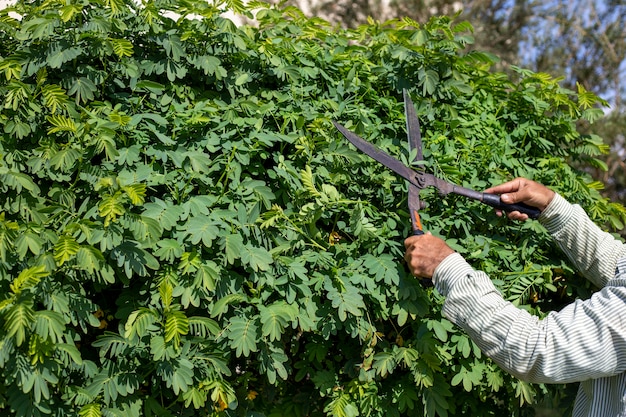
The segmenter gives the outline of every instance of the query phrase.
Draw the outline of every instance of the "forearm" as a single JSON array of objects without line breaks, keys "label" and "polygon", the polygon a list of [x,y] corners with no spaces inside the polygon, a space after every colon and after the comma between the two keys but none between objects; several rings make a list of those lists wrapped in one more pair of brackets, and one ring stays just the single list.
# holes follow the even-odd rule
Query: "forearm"
[{"label": "forearm", "polygon": [[603,231],[592,222],[580,206],[570,204],[560,196],[556,195],[552,202],[540,217],[540,221],[554,238],[564,253],[582,274],[600,288],[605,286],[608,280],[614,276],[617,259],[626,257],[626,246],[610,234]]},{"label": "forearm", "polygon": [[434,277],[435,285],[446,298],[443,311],[444,315],[467,332],[485,354],[491,358],[504,369],[523,380],[534,382],[564,383],[612,375],[624,371],[626,365],[626,317],[616,317],[615,306],[626,301],[626,289],[617,287],[618,295],[612,293],[605,298],[598,298],[573,304],[557,313],[551,313],[546,319],[541,320],[505,301],[484,272],[474,271],[457,253],[449,257],[438,267]]}]

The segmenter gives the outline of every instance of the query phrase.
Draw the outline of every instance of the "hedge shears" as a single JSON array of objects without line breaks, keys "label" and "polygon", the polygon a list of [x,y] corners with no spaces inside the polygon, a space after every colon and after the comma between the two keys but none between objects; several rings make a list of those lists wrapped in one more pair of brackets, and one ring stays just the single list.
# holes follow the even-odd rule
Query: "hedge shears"
[{"label": "hedge shears", "polygon": [[[414,170],[392,156],[353,133],[337,122],[332,122],[342,135],[359,150],[371,157],[409,182],[408,193],[408,207],[410,212],[413,232],[414,236],[424,234],[419,214],[420,205],[419,194],[422,189],[429,186],[435,187],[442,196],[452,193],[476,200],[500,210],[508,212],[517,211],[527,214],[531,218],[536,219],[541,212],[536,208],[522,203],[514,204],[506,204],[502,202],[499,195],[480,192],[460,186],[439,178],[421,168]],[[403,90],[407,134],[409,146],[409,151],[415,151],[414,162],[419,162],[423,160],[421,134],[419,122],[414,105],[408,92]]]}]

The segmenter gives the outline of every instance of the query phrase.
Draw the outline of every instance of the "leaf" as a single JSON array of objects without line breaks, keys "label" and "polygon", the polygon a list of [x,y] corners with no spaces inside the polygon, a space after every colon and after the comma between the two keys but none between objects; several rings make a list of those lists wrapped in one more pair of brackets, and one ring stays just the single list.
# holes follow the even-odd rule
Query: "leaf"
[{"label": "leaf", "polygon": [[51,113],[56,113],[61,110],[66,110],[66,107],[69,102],[69,99],[64,89],[58,85],[54,84],[47,84],[42,89],[42,95],[44,99],[44,104],[49,108]]},{"label": "leaf", "polygon": [[359,411],[357,407],[353,404],[351,399],[349,395],[344,392],[325,406],[324,411],[330,415],[338,417],[356,417],[359,415]]},{"label": "leaf", "polygon": [[166,73],[169,81],[174,83],[177,79],[181,79],[185,77],[187,73],[187,68],[183,64],[173,61],[169,60],[165,62],[166,69]]},{"label": "leaf", "polygon": [[78,413],[79,417],[100,417],[102,416],[101,411],[101,405],[97,403],[91,403],[85,405],[81,407]]},{"label": "leaf", "polygon": [[467,392],[471,392],[474,386],[481,384],[482,374],[479,369],[475,368],[470,371],[462,365],[460,371],[452,378],[451,383],[454,387],[455,386],[462,382],[464,390]]},{"label": "leaf", "polygon": [[76,162],[80,160],[83,155],[76,149],[69,147],[65,147],[54,154],[50,159],[50,163],[54,168],[63,172],[68,172],[72,171],[75,167]]},{"label": "leaf", "polygon": [[53,34],[55,28],[59,25],[59,21],[54,14],[47,14],[42,17],[38,17],[29,19],[22,24],[22,29],[31,33],[32,37],[36,39],[41,39],[46,38]]},{"label": "leaf", "polygon": [[380,352],[375,354],[373,363],[372,365],[378,375],[385,378],[393,372],[396,366],[395,355],[387,352]]},{"label": "leaf", "polygon": [[111,44],[114,52],[119,58],[134,56],[134,47],[132,43],[126,39],[122,39],[112,38],[108,40]]},{"label": "leaf", "polygon": [[[5,58],[4,60],[0,61],[0,71],[4,71],[6,80],[9,81],[13,79],[19,80],[21,71],[22,70],[22,66],[19,61],[14,60],[9,58]],[[12,105],[8,107],[13,107]]]},{"label": "leaf", "polygon": [[366,255],[364,264],[368,269],[369,274],[374,276],[377,282],[384,281],[385,285],[398,285],[400,277],[399,277],[397,261],[395,262],[392,255],[388,254],[383,254],[375,256],[369,254]]},{"label": "leaf", "polygon": [[141,80],[139,81],[138,81],[135,87],[136,89],[141,90],[145,89],[145,90],[159,95],[164,91],[165,87],[164,85],[156,81],[152,80]]},{"label": "leaf", "polygon": [[81,246],[76,253],[77,266],[82,269],[90,273],[95,273],[101,271],[105,268],[105,259],[101,251],[94,247],[90,246]]},{"label": "leaf", "polygon": [[23,382],[22,387],[24,392],[27,393],[32,391],[35,402],[39,403],[43,399],[50,399],[50,394],[49,383],[55,384],[58,382],[58,378],[50,372],[49,368],[36,368],[34,372],[30,373],[27,380]]},{"label": "leaf", "polygon": [[122,197],[123,197],[122,193],[118,191],[114,194],[105,195],[99,204],[98,209],[99,215],[104,219],[104,223],[105,227],[109,226],[111,222],[115,221],[122,215],[126,212],[123,203]]},{"label": "leaf", "polygon": [[237,234],[231,234],[223,237],[222,240],[225,249],[226,259],[229,264],[233,264],[235,260],[241,257],[242,252],[246,250],[243,243],[243,239],[241,235]]},{"label": "leaf", "polygon": [[58,266],[62,266],[66,262],[74,257],[78,252],[80,248],[79,244],[74,237],[70,235],[65,234],[61,235],[55,244],[54,249],[54,258]]},{"label": "leaf", "polygon": [[406,366],[410,368],[414,366],[419,357],[418,351],[412,348],[408,347],[398,347],[394,354],[395,359],[398,363],[402,363]]},{"label": "leaf", "polygon": [[123,189],[133,205],[140,206],[144,203],[146,195],[146,184],[134,184],[132,185],[128,185],[123,187]]},{"label": "leaf", "polygon": [[123,0],[106,0],[106,4],[110,9],[112,16],[118,16],[122,14],[125,9],[126,4],[125,4]]},{"label": "leaf", "polygon": [[444,319],[440,321],[434,320],[428,320],[427,324],[429,329],[433,331],[438,339],[442,341],[442,342],[446,342],[448,338],[448,333],[454,331],[452,324],[448,321]]},{"label": "leaf", "polygon": [[185,51],[183,45],[179,36],[175,35],[168,34],[168,36],[164,37],[162,43],[163,43],[163,47],[168,57],[176,61],[179,61],[181,57],[185,56]]},{"label": "leaf", "polygon": [[339,319],[344,322],[347,318],[348,313],[358,317],[363,315],[363,310],[365,309],[365,305],[362,296],[354,286],[347,285],[343,291],[338,290],[333,287],[327,287],[328,293],[327,295],[328,299],[332,301],[332,307],[337,309]]},{"label": "leaf", "polygon": [[49,273],[44,266],[35,266],[22,270],[19,274],[10,285],[10,288],[14,295],[19,295],[23,291],[31,288],[38,284],[41,280],[49,275]]},{"label": "leaf", "polygon": [[250,244],[246,244],[240,254],[242,263],[249,265],[255,272],[262,271],[266,271],[270,269],[270,265],[274,262],[271,254],[265,249],[261,247],[254,247]]},{"label": "leaf", "polygon": [[242,294],[229,294],[216,301],[211,310],[211,316],[214,317],[220,316],[228,311],[228,306],[236,303],[240,303],[246,299]]},{"label": "leaf", "polygon": [[217,322],[207,317],[193,316],[188,318],[189,329],[189,333],[196,336],[204,338],[208,338],[211,336],[217,336],[221,330]]},{"label": "leaf", "polygon": [[219,380],[214,380],[209,383],[207,387],[210,392],[210,397],[212,401],[216,404],[216,408],[223,410],[227,408],[236,408],[237,404],[237,397],[235,392],[231,385],[227,381]]},{"label": "leaf", "polygon": [[272,345],[269,349],[264,349],[261,353],[261,370],[264,371],[268,378],[268,380],[271,384],[275,384],[278,376],[284,380],[288,379],[289,374],[285,365],[289,359],[283,350]]},{"label": "leaf", "polygon": [[82,8],[79,4],[74,4],[70,5],[64,5],[64,6],[60,8],[60,15],[63,22],[67,22],[73,19],[73,17],[81,12]]},{"label": "leaf", "polygon": [[25,189],[34,195],[39,194],[40,190],[37,184],[33,181],[31,177],[26,174],[12,171],[9,170],[4,173],[0,174],[0,178],[2,179],[2,184],[6,185],[16,190],[18,193]]},{"label": "leaf", "polygon": [[119,126],[128,126],[132,122],[132,118],[127,114],[124,112],[119,110],[119,107],[116,107],[115,110],[108,115],[109,120]]},{"label": "leaf", "polygon": [[175,395],[179,395],[179,393],[184,392],[193,384],[193,365],[187,358],[181,358],[174,361],[161,361],[157,366],[157,373],[166,384],[167,387],[172,389]]},{"label": "leaf", "polygon": [[355,235],[364,238],[368,238],[375,235],[377,231],[376,227],[372,224],[370,220],[366,215],[361,204],[357,204],[357,205],[350,215],[350,227]]},{"label": "leaf", "polygon": [[34,312],[33,317],[33,323],[34,321],[33,331],[43,339],[48,340],[56,344],[62,342],[63,340],[66,328],[64,318],[62,314],[57,312],[45,310]]},{"label": "leaf", "polygon": [[[82,366],[84,362],[81,356],[80,352],[76,346],[76,345],[64,343],[55,343],[55,349],[64,353],[68,355],[68,356],[72,361],[74,365]],[[64,361],[65,366],[69,366],[72,364],[68,361]]]},{"label": "leaf", "polygon": [[235,85],[240,86],[246,83],[250,80],[250,76],[248,73],[244,72],[245,73],[240,74],[235,81]]},{"label": "leaf", "polygon": [[165,239],[157,242],[158,249],[154,253],[157,257],[169,263],[173,262],[181,257],[184,252],[184,247],[177,241],[173,239]]},{"label": "leaf", "polygon": [[211,292],[215,290],[216,281],[219,279],[220,275],[219,268],[213,261],[209,261],[205,264],[201,264],[196,273],[196,278],[195,282],[203,288]]},{"label": "leaf", "polygon": [[248,319],[244,317],[233,317],[230,321],[228,327],[228,336],[231,348],[235,349],[235,353],[237,357],[243,356],[248,357],[253,352],[257,351],[258,330],[256,325],[253,320]]},{"label": "leaf", "polygon": [[434,386],[430,388],[426,388],[423,392],[422,400],[424,403],[425,415],[429,417],[441,416],[442,417],[447,417],[449,407],[448,400],[452,395],[446,383],[440,375],[436,375],[436,382]]},{"label": "leaf", "polygon": [[149,330],[157,328],[153,325],[160,319],[156,311],[143,307],[132,312],[129,316],[124,326],[125,331],[124,334],[124,338],[131,340],[135,340],[148,334]]},{"label": "leaf", "polygon": [[[219,234],[219,229],[216,222],[208,216],[200,215],[189,219],[185,225],[186,232],[191,237],[190,242],[195,245],[201,243],[207,247],[211,247],[213,240],[217,238]],[[227,256],[228,254],[228,248],[227,250]]]},{"label": "leaf", "polygon": [[197,173],[201,175],[210,173],[212,171],[211,167],[214,161],[205,153],[201,152],[187,152],[186,156],[189,161],[192,170]]},{"label": "leaf", "polygon": [[61,132],[66,132],[77,133],[77,128],[74,120],[63,115],[53,115],[45,117],[48,121],[54,127],[48,128],[48,134],[56,133]]},{"label": "leaf", "polygon": [[9,308],[5,316],[4,327],[7,332],[7,337],[14,337],[16,346],[21,346],[26,339],[26,334],[34,320],[34,312],[32,308],[32,302],[23,301],[25,302],[18,303]]},{"label": "leaf", "polygon": [[434,94],[436,90],[439,83],[439,74],[433,70],[428,70],[421,72],[421,78],[420,76],[422,87],[422,91],[424,95],[430,95]]},{"label": "leaf", "polygon": [[191,387],[191,388],[183,393],[182,397],[185,401],[185,406],[188,407],[193,403],[193,408],[197,410],[204,407],[208,398],[207,397],[206,392],[195,387]]},{"label": "leaf", "polygon": [[138,379],[136,373],[132,370],[117,372],[111,372],[105,368],[101,372],[94,376],[90,385],[86,387],[86,391],[94,398],[102,393],[104,402],[108,404],[114,402],[120,397],[124,397],[135,392],[138,387]]},{"label": "leaf", "polygon": [[162,280],[159,286],[159,293],[162,305],[166,310],[170,308],[173,298],[173,285],[168,278]]},{"label": "leaf", "polygon": [[416,403],[418,403],[421,398],[414,386],[407,384],[401,384],[401,391],[398,396],[398,404],[400,411],[404,411],[413,410],[416,408]]},{"label": "leaf", "polygon": [[60,67],[67,62],[75,59],[81,55],[84,51],[83,48],[75,46],[70,46],[64,42],[61,42],[52,44],[48,53],[46,59],[51,68],[55,69]]},{"label": "leaf", "polygon": [[302,182],[306,191],[312,196],[317,197],[321,196],[321,193],[316,189],[313,174],[310,166],[307,165],[305,169],[301,171]]},{"label": "leaf", "polygon": [[288,304],[284,301],[278,301],[268,306],[259,306],[259,314],[262,325],[262,335],[268,337],[270,341],[275,341],[280,340],[284,329],[298,317],[298,307],[292,304]]},{"label": "leaf", "polygon": [[488,384],[494,392],[498,392],[503,385],[504,384],[504,380],[501,373],[499,371],[489,370],[490,371],[486,372],[486,377]]},{"label": "leaf", "polygon": [[132,343],[130,341],[119,334],[105,331],[103,335],[98,336],[97,340],[92,343],[92,346],[100,349],[99,353],[100,357],[105,357],[109,354],[112,356],[120,356],[127,355],[132,347]]},{"label": "leaf", "polygon": [[92,143],[94,147],[96,154],[100,154],[104,151],[108,161],[112,161],[120,156],[120,153],[118,152],[114,138],[107,134],[100,134],[92,137],[93,141]]},{"label": "leaf", "polygon": [[142,276],[146,276],[148,273],[147,267],[153,270],[159,269],[159,263],[154,256],[140,247],[137,242],[129,241],[125,241],[125,242],[115,247],[111,252],[111,258],[117,261],[118,268],[123,266],[127,277],[131,278],[133,273]]},{"label": "leaf", "polygon": [[226,77],[227,72],[221,65],[221,61],[218,57],[212,56],[205,55],[199,56],[194,60],[194,65],[202,69],[205,75],[215,75],[218,79]]},{"label": "leaf", "polygon": [[261,221],[260,226],[263,229],[267,229],[267,228],[275,226],[277,222],[281,219],[285,219],[284,210],[279,206],[273,203],[272,208],[261,214],[259,221]]},{"label": "leaf", "polygon": [[515,395],[519,400],[520,407],[521,406],[534,403],[535,394],[536,394],[535,390],[531,384],[523,381],[518,380],[514,383],[515,389],[516,387]]},{"label": "leaf", "polygon": [[143,205],[144,210],[143,215],[156,220],[166,230],[170,230],[177,225],[183,214],[183,209],[179,206],[174,205],[158,199],[154,199],[154,201]]},{"label": "leaf", "polygon": [[175,346],[178,346],[180,343],[180,336],[186,335],[189,331],[189,322],[184,312],[176,310],[166,312],[165,317],[165,333],[164,338],[166,343],[173,340]]},{"label": "leaf", "polygon": [[191,216],[209,215],[211,210],[210,209],[215,203],[217,199],[217,196],[203,195],[200,195],[189,198],[184,205],[184,209],[187,214],[191,214]]}]

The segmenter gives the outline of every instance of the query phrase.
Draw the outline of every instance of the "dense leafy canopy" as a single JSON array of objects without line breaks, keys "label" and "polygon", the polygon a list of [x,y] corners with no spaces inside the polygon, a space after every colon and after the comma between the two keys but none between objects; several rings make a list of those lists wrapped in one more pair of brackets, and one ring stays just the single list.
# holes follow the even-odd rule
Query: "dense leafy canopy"
[{"label": "dense leafy canopy", "polygon": [[[592,162],[603,149],[600,139],[576,133],[575,122],[598,118],[598,98],[583,90],[566,91],[551,77],[519,69],[519,83],[490,71],[492,56],[463,50],[471,40],[471,26],[443,16],[422,25],[408,19],[367,25],[349,31],[333,28],[322,20],[305,18],[298,10],[225,2],[148,0],[139,6],[124,0],[22,2],[0,13],[0,187],[0,409],[5,416],[140,416],[234,415],[261,416],[423,416],[524,414],[535,398],[558,390],[527,385],[503,373],[439,313],[440,296],[408,275],[402,263],[403,240],[409,233],[404,182],[349,146],[332,128],[334,118],[396,156],[407,159],[401,89],[409,88],[422,122],[427,170],[476,190],[523,174],[543,182],[586,207],[598,221],[621,225],[623,209],[600,198],[595,184],[566,164],[571,160]],[[496,217],[488,207],[428,190],[423,218],[426,228],[444,237],[479,268],[488,271],[511,300],[539,314],[586,290],[536,223],[514,224]],[[256,15],[258,27],[235,25],[220,15],[225,9]]]}]

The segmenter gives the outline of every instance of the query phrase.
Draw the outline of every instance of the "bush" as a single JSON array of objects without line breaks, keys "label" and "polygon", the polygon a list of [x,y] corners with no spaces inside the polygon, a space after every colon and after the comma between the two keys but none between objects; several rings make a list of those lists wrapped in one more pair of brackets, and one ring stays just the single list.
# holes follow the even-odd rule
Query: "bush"
[{"label": "bush", "polygon": [[[422,25],[406,19],[341,30],[292,8],[278,9],[257,2],[245,8],[238,2],[146,0],[140,7],[129,1],[26,1],[0,12],[1,159],[0,267],[0,411],[17,416],[186,416],[190,415],[293,416],[420,416],[529,414],[532,402],[559,394],[562,388],[526,385],[502,372],[461,332],[440,316],[440,297],[408,275],[402,263],[404,237],[411,233],[403,181],[347,144],[330,123],[336,119],[394,155],[406,155],[401,89],[410,89],[422,123],[426,169],[457,183],[478,189],[521,175],[539,180],[586,207],[598,221],[622,225],[623,207],[604,201],[586,175],[569,167],[567,161],[590,161],[605,148],[598,138],[578,135],[576,121],[597,119],[602,101],[586,91],[564,91],[554,78],[520,69],[517,82],[490,71],[494,57],[464,49],[471,40],[471,26],[443,16]],[[565,299],[588,291],[536,223],[513,224],[496,217],[490,208],[453,196],[442,198],[429,189],[422,195],[429,205],[423,213],[425,228],[448,239],[471,263],[493,275],[508,298],[541,315]],[[236,26],[220,15],[226,9],[256,17],[259,26]]]}]

